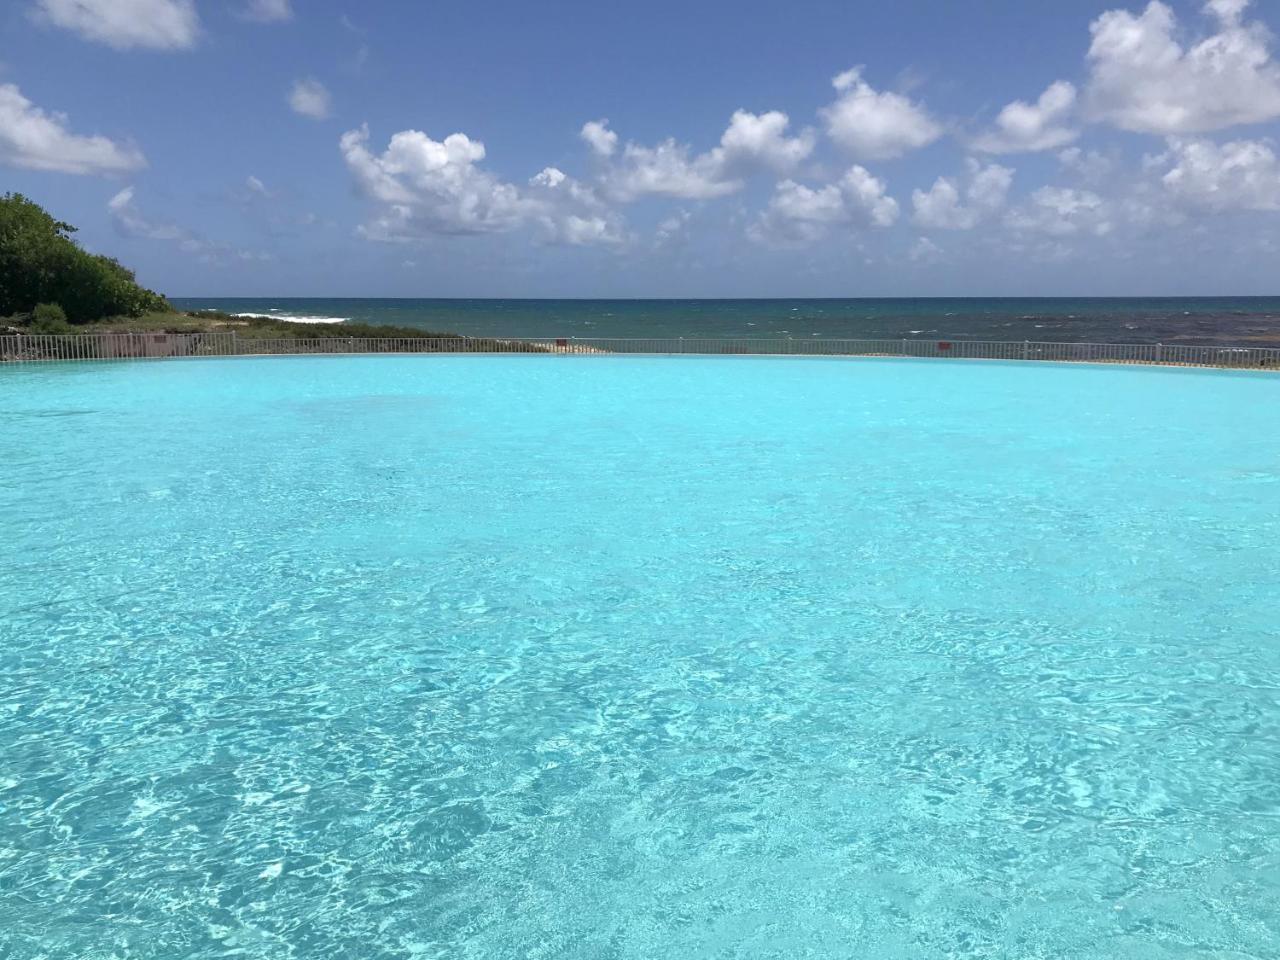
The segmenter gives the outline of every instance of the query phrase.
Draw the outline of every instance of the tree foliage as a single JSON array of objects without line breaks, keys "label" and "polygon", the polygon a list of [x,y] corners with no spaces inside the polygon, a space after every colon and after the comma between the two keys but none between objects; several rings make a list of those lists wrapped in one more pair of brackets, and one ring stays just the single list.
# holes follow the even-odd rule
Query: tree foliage
[{"label": "tree foliage", "polygon": [[73,240],[74,226],[55,219],[39,205],[20,194],[10,193],[0,196],[0,316],[30,313],[37,304],[59,304],[71,323],[85,323],[109,316],[138,316],[146,312],[171,309],[164,297],[137,284],[133,272],[111,258],[86,252]]}]

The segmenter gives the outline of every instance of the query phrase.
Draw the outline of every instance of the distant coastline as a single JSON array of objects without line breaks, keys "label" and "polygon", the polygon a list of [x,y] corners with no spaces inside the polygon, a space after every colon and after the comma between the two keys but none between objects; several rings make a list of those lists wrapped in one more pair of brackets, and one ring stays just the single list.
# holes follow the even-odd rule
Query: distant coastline
[{"label": "distant coastline", "polygon": [[497,337],[598,337],[879,338],[1001,340],[1280,346],[1280,297],[1104,298],[928,298],[651,300],[306,298],[173,298],[174,305],[184,310],[210,309],[282,324],[356,324],[387,325],[417,332],[445,330],[470,336]]}]

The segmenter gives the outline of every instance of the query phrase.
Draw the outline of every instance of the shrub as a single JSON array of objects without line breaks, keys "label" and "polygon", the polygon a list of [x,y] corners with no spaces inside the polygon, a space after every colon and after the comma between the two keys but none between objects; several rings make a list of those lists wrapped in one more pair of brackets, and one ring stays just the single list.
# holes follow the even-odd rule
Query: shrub
[{"label": "shrub", "polygon": [[30,323],[26,326],[29,332],[35,334],[48,334],[53,335],[74,333],[73,329],[67,321],[66,315],[62,307],[55,303],[42,303],[37,305],[32,312]]},{"label": "shrub", "polygon": [[67,322],[66,313],[60,305],[55,303],[42,303],[35,306],[32,315],[33,322]]}]

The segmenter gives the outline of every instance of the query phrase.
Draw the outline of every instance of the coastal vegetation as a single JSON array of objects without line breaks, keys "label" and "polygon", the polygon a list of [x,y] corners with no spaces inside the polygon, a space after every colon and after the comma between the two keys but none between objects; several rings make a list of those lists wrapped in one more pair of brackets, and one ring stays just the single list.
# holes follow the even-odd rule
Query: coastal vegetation
[{"label": "coastal vegetation", "polygon": [[22,194],[8,192],[0,197],[0,333],[59,335],[79,333],[191,333],[234,332],[237,336],[252,339],[333,338],[458,338],[458,334],[425,331],[421,328],[351,323],[331,324],[307,324],[269,317],[240,316],[216,311],[179,312],[162,295],[139,284],[133,272],[112,258],[86,251],[75,239],[76,227],[59,219]]},{"label": "coastal vegetation", "polygon": [[348,322],[338,323],[307,323],[272,317],[240,315],[213,310],[177,311],[146,313],[139,317],[109,317],[94,322],[71,332],[96,333],[234,333],[239,337],[249,339],[401,338],[461,338],[460,334],[425,330],[421,328]]},{"label": "coastal vegetation", "polygon": [[[131,271],[112,258],[87,252],[74,240],[75,226],[56,219],[36,203],[16,192],[0,195],[0,315],[56,327],[57,314],[50,308],[56,306],[67,324],[83,324],[108,316],[136,317],[148,312],[172,310],[163,296],[139,285]],[[38,318],[35,313],[42,304],[46,306]]]}]

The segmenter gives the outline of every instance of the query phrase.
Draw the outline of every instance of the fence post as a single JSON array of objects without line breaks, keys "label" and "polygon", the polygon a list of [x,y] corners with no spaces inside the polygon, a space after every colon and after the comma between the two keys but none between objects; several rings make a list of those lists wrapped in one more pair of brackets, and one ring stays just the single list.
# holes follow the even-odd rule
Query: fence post
[{"label": "fence post", "polygon": [[901,344],[901,356],[907,356],[907,339],[902,337]]},{"label": "fence post", "polygon": [[1155,363],[1161,363],[1163,358],[1162,343],[1157,343],[1155,347]]},{"label": "fence post", "polygon": [[1022,360],[1029,360],[1029,340],[1024,339],[1022,353]]}]

